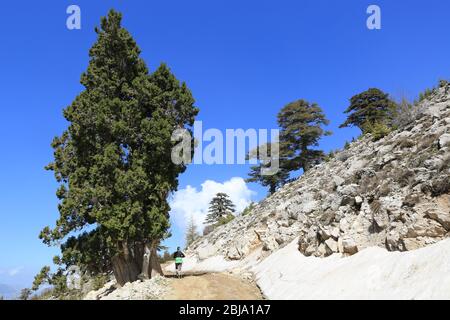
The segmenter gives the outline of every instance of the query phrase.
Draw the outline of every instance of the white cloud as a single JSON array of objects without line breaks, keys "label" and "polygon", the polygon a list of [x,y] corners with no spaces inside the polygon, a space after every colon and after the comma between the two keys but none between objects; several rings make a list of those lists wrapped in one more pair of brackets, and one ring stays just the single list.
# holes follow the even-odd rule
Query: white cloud
[{"label": "white cloud", "polygon": [[8,275],[12,277],[17,275],[18,274],[23,270],[23,266],[19,266],[21,267],[18,267],[8,270]]},{"label": "white cloud", "polygon": [[210,201],[217,193],[222,192],[227,193],[236,207],[236,213],[242,212],[250,203],[252,198],[256,193],[248,188],[244,180],[239,177],[235,177],[223,183],[207,180],[201,184],[200,190],[189,185],[185,188],[179,190],[173,194],[170,201],[171,211],[170,213],[173,220],[179,227],[184,229],[188,220],[192,216],[199,230],[203,229],[203,224],[208,211]]}]

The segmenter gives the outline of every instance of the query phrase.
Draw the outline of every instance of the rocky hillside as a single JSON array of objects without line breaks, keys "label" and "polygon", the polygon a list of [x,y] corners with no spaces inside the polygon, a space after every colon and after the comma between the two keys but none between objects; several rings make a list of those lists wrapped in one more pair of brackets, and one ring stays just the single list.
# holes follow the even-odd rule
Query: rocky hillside
[{"label": "rocky hillside", "polygon": [[450,226],[450,87],[448,83],[444,82],[410,114],[401,116],[411,118],[400,129],[377,141],[368,135],[352,143],[347,149],[337,153],[333,159],[317,166],[260,203],[247,216],[240,216],[228,224],[217,229],[193,243],[187,252],[193,258],[199,261],[218,256],[231,261],[241,260],[254,252],[259,260],[287,245],[298,238],[298,251],[305,256],[325,257],[337,253],[350,256],[368,247],[381,247],[391,251],[409,251],[435,243],[449,236]]}]

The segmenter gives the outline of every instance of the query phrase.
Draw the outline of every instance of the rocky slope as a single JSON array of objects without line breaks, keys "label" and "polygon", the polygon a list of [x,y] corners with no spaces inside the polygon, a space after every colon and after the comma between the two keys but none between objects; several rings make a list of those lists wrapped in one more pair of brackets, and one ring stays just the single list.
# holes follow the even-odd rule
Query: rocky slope
[{"label": "rocky slope", "polygon": [[320,164],[295,181],[289,184],[257,205],[250,214],[238,217],[228,224],[217,229],[193,243],[188,250],[188,255],[198,263],[223,257],[223,263],[237,262],[250,258],[259,261],[296,239],[298,254],[305,256],[326,257],[336,253],[349,256],[369,247],[380,247],[392,251],[409,251],[435,243],[449,236],[450,226],[450,85],[444,81],[413,113],[404,116],[414,117],[402,127],[376,142],[368,135],[352,143],[349,148],[338,153],[331,161]]}]

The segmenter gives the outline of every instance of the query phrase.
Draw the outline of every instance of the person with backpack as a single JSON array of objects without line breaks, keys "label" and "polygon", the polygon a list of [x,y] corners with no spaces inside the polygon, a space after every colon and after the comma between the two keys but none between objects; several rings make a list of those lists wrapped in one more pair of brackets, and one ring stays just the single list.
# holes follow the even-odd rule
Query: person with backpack
[{"label": "person with backpack", "polygon": [[183,252],[181,251],[180,247],[177,247],[177,251],[173,254],[173,256],[175,260],[175,264],[176,274],[178,278],[181,278],[181,271],[182,267],[183,259],[185,256]]}]

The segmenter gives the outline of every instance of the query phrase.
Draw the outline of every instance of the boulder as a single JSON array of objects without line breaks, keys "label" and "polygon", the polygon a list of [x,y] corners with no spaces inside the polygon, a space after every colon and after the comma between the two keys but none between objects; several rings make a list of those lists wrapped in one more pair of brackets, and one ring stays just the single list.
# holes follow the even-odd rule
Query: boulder
[{"label": "boulder", "polygon": [[354,240],[352,238],[346,237],[342,239],[342,245],[343,253],[345,253],[351,255],[356,254],[358,251],[358,247]]},{"label": "boulder", "polygon": [[442,148],[449,146],[450,146],[450,134],[448,133],[444,133],[446,134],[441,135],[439,139],[439,147]]},{"label": "boulder", "polygon": [[406,237],[410,238],[423,237],[441,237],[445,235],[446,231],[441,224],[433,220],[429,219],[420,219],[415,222],[407,227],[407,232]]},{"label": "boulder", "polygon": [[329,239],[325,241],[325,243],[329,250],[331,250],[331,252],[336,253],[338,252],[338,245],[337,241],[333,240],[335,239],[330,238]]},{"label": "boulder", "polygon": [[450,211],[445,211],[438,207],[434,208],[432,208],[426,211],[426,216],[438,222],[448,231],[450,231]]}]

